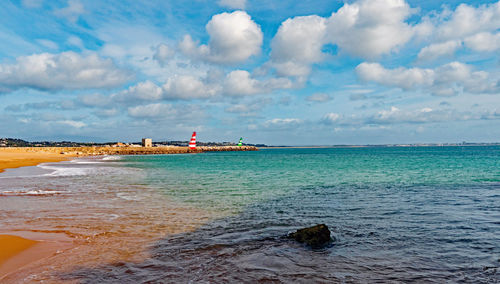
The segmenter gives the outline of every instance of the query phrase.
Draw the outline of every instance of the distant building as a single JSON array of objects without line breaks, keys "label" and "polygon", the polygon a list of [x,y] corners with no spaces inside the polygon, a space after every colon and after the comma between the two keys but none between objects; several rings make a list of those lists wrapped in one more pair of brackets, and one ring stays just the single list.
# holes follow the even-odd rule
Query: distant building
[{"label": "distant building", "polygon": [[148,138],[143,138],[142,141],[142,146],[145,147],[152,147],[152,139]]}]

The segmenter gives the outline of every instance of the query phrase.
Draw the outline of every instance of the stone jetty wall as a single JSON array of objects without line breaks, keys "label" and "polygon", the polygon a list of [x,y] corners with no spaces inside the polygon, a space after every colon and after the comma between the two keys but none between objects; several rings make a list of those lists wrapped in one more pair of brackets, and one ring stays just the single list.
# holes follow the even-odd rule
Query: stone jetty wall
[{"label": "stone jetty wall", "polygon": [[88,156],[111,155],[138,155],[161,154],[171,154],[194,153],[198,153],[218,151],[257,151],[258,147],[250,146],[202,146],[198,147],[194,150],[188,148],[188,147],[167,146],[163,147],[27,147],[9,148],[18,150],[21,152],[38,152],[60,154],[71,156]]}]

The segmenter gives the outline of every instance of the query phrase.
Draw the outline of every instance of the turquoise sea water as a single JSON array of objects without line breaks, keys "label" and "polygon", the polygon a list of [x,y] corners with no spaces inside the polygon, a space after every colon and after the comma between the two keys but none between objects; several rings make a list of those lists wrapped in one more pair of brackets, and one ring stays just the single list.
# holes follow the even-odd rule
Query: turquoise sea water
[{"label": "turquoise sea water", "polygon": [[[432,147],[422,148],[342,148],[320,149],[272,149],[255,152],[238,152],[208,153],[196,155],[130,156],[125,161],[130,162],[129,166],[148,169],[147,184],[156,187],[165,194],[184,202],[190,202],[202,207],[217,210],[228,210],[236,212],[253,203],[282,195],[291,195],[316,188],[338,188],[345,187],[351,189],[371,188],[385,194],[405,194],[400,190],[409,187],[427,186],[446,187],[479,186],[500,183],[500,148],[496,147]],[[364,199],[362,192],[358,192],[360,199]],[[364,193],[370,196],[374,191]]]},{"label": "turquoise sea water", "polygon": [[[327,283],[500,283],[500,147],[411,147],[403,148],[262,149],[256,152],[222,152],[177,155],[96,157],[9,170],[0,175],[0,231],[60,232],[70,236],[79,247],[47,259],[2,282],[58,282],[67,280],[82,283],[219,283],[257,282],[298,283],[322,282]],[[330,228],[335,241],[332,246],[317,251],[284,237],[296,229],[325,222]]]},{"label": "turquoise sea water", "polygon": [[[263,149],[257,152],[230,152],[187,155],[139,156],[123,157],[120,165],[141,170],[145,173],[138,183],[153,189],[177,203],[187,204],[214,213],[215,218],[196,231],[170,236],[158,242],[152,250],[152,257],[140,263],[122,263],[97,269],[82,269],[66,275],[67,279],[78,279],[84,282],[104,281],[155,282],[306,282],[432,282],[436,283],[453,282],[488,283],[500,282],[500,147],[416,147],[410,148]],[[282,237],[298,228],[318,223],[328,224],[336,240],[331,247],[315,251]]]}]

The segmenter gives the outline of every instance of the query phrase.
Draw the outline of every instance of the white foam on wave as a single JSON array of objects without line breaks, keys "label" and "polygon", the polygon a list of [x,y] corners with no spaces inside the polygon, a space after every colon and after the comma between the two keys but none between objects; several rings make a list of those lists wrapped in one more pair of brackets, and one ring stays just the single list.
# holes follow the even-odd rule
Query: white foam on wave
[{"label": "white foam on wave", "polygon": [[37,166],[43,169],[49,170],[52,172],[42,175],[45,176],[80,176],[87,175],[91,172],[91,168],[70,167],[56,166],[50,166],[46,164],[41,164]]},{"label": "white foam on wave", "polygon": [[123,158],[120,156],[105,156],[101,159],[103,160],[107,160],[105,161],[112,160],[120,160]]},{"label": "white foam on wave", "polygon": [[98,161],[84,160],[80,159],[77,159],[69,161],[74,164],[101,164],[104,162]]},{"label": "white foam on wave", "polygon": [[37,190],[19,191],[15,191],[10,190],[6,191],[0,191],[0,196],[34,196],[49,195],[53,195],[66,193],[65,191],[47,190]]},{"label": "white foam on wave", "polygon": [[130,201],[135,201],[142,200],[142,198],[136,195],[132,195],[125,193],[120,192],[116,194],[116,196],[122,199]]}]

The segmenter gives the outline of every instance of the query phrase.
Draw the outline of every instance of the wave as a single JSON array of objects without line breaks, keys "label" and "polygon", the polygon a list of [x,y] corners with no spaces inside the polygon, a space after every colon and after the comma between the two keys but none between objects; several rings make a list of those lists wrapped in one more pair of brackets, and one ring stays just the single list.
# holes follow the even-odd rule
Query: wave
[{"label": "wave", "polygon": [[122,193],[120,192],[116,194],[116,196],[122,199],[130,201],[136,201],[141,200],[144,198],[137,196],[139,195],[131,195],[126,193]]},{"label": "wave", "polygon": [[48,190],[37,190],[17,191],[9,190],[7,191],[0,191],[0,196],[33,196],[50,195],[54,195],[67,193],[66,191]]},{"label": "wave", "polygon": [[77,164],[101,164],[105,162],[97,161],[86,160],[78,159],[74,159],[76,160],[71,160],[70,163]]},{"label": "wave", "polygon": [[41,164],[36,167],[38,167],[46,170],[50,170],[52,172],[42,175],[45,176],[80,176],[87,175],[91,172],[92,168],[70,167],[54,166],[50,166],[46,164]]},{"label": "wave", "polygon": [[120,160],[123,158],[120,156],[105,156],[101,159],[106,161],[111,160]]}]

